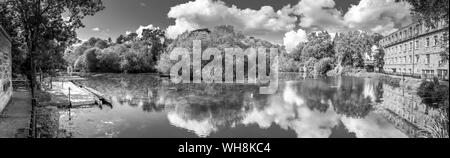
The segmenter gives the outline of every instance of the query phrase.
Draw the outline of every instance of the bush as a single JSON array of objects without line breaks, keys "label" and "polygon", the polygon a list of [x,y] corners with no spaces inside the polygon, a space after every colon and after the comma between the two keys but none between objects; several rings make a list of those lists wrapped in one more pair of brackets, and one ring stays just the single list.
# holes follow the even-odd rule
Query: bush
[{"label": "bush", "polygon": [[96,47],[100,49],[104,49],[108,47],[108,43],[106,41],[102,40],[98,40],[95,44],[95,48]]},{"label": "bush", "polygon": [[74,70],[79,71],[85,71],[86,69],[86,62],[85,57],[86,56],[82,55],[78,57],[74,64]]},{"label": "bush", "polygon": [[279,67],[281,72],[295,72],[299,71],[299,63],[292,58],[285,57],[281,57],[279,62],[280,66]]},{"label": "bush", "polygon": [[400,85],[401,79],[399,78],[395,78],[388,76],[383,76],[379,77],[379,79],[380,81],[393,87],[396,88],[400,87]]},{"label": "bush", "polygon": [[97,56],[98,62],[98,71],[103,72],[112,72],[114,73],[121,72],[121,63],[122,59],[121,59],[119,54],[109,49],[105,49]]},{"label": "bush", "polygon": [[303,65],[305,72],[305,73],[310,74],[314,74],[315,64],[319,61],[315,58],[310,58],[306,63],[305,61],[304,67]]},{"label": "bush", "polygon": [[169,74],[170,73],[170,69],[173,65],[174,63],[171,62],[169,56],[169,54],[167,53],[163,53],[162,55],[161,53],[160,60],[157,61],[156,69],[161,73],[165,74]]},{"label": "bush", "polygon": [[333,58],[324,58],[322,59],[318,62],[316,63],[314,69],[316,77],[317,76],[321,76],[326,75],[327,72],[333,69]]},{"label": "bush", "polygon": [[436,78],[435,77],[433,81],[428,81],[424,80],[420,85],[417,90],[417,94],[422,98],[422,103],[426,104],[428,106],[435,108],[440,108],[444,109],[448,112],[448,101],[449,91],[448,86],[442,85],[440,84],[438,79]]},{"label": "bush", "polygon": [[98,64],[97,53],[98,55],[101,51],[97,48],[93,48],[86,50],[86,51],[84,55],[85,56],[86,70],[88,72],[96,72],[97,70],[97,62]]}]

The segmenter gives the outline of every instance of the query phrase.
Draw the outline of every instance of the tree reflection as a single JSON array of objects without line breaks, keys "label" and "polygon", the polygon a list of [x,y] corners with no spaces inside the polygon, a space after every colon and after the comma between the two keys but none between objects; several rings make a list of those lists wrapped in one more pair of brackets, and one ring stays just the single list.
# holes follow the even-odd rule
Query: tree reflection
[{"label": "tree reflection", "polygon": [[338,124],[341,116],[345,116],[349,119],[363,119],[373,110],[373,102],[379,101],[382,95],[381,84],[367,80],[348,78],[329,78],[310,80],[304,80],[297,82],[288,82],[284,85],[280,85],[280,90],[277,94],[269,95],[259,95],[259,87],[250,85],[181,84],[175,85],[164,83],[161,79],[150,76],[138,75],[115,77],[106,75],[92,78],[82,83],[117,99],[119,105],[140,108],[146,112],[165,112],[171,125],[189,130],[202,137],[208,136],[222,128],[232,128],[238,125],[258,124],[262,128],[269,128],[273,123],[286,130],[293,130],[301,137],[328,137]]}]

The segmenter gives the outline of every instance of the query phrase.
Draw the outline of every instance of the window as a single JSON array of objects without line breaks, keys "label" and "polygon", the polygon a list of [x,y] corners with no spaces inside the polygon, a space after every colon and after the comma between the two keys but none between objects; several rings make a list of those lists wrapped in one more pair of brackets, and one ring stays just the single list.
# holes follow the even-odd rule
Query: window
[{"label": "window", "polygon": [[415,49],[419,49],[419,40],[414,41],[416,42],[415,45]]},{"label": "window", "polygon": [[427,54],[426,57],[426,63],[427,65],[430,64],[430,54]]},{"label": "window", "polygon": [[400,54],[403,49],[401,44],[399,47],[399,52]]},{"label": "window", "polygon": [[411,42],[409,43],[410,47],[409,45],[409,50],[412,51],[413,47],[413,42]]},{"label": "window", "polygon": [[426,38],[426,47],[429,47],[430,45],[430,38]]},{"label": "window", "polygon": [[418,35],[419,33],[419,31],[420,27],[419,29],[420,25],[418,24],[416,24],[415,30],[415,34]]},{"label": "window", "polygon": [[408,46],[406,42],[404,45],[404,52],[405,54],[408,49],[407,46]]},{"label": "window", "polygon": [[413,58],[412,55],[409,55],[409,60],[408,58],[410,64],[411,63],[412,63]]},{"label": "window", "polygon": [[434,46],[437,46],[439,44],[439,40],[437,35],[435,35],[434,38]]},{"label": "window", "polygon": [[412,37],[413,35],[413,30],[411,26],[409,29],[409,36]]},{"label": "window", "polygon": [[416,55],[416,63],[419,63],[420,56],[418,55]]}]

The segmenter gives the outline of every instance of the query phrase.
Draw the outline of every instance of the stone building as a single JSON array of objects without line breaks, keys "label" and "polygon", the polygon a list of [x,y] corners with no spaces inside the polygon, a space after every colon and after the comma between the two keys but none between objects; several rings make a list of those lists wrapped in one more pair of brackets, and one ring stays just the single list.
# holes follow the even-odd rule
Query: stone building
[{"label": "stone building", "polygon": [[12,85],[11,81],[12,73],[12,66],[11,49],[11,45],[10,38],[2,27],[0,25],[0,112],[2,111],[10,100],[12,95]]},{"label": "stone building", "polygon": [[383,38],[380,42],[380,44],[383,48],[385,52],[384,62],[385,60],[384,71],[388,73],[426,77],[434,76],[448,80],[449,72],[448,60],[443,60],[439,54],[445,50],[441,44],[445,32],[448,32],[448,24],[443,20],[438,22],[436,28],[431,28],[419,23],[413,23]]}]

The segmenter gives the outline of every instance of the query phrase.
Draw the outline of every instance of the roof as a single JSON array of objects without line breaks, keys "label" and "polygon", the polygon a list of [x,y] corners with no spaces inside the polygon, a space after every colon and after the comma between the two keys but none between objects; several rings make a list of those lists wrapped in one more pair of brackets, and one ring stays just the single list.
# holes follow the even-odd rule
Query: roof
[{"label": "roof", "polygon": [[3,28],[0,24],[0,33],[4,35],[10,42],[11,40],[11,38],[8,34]]}]

